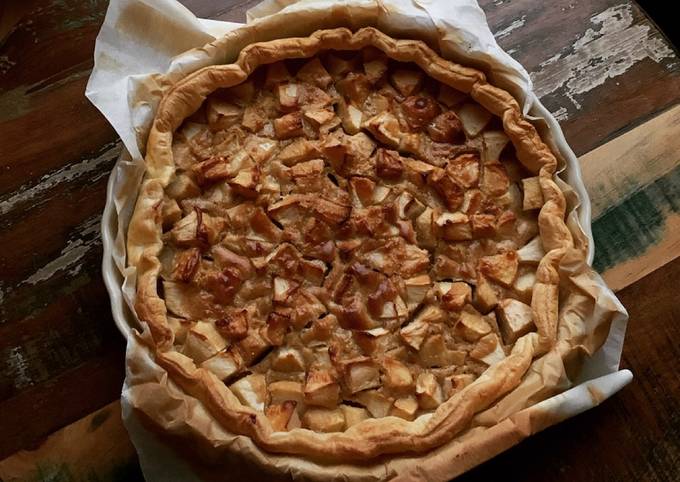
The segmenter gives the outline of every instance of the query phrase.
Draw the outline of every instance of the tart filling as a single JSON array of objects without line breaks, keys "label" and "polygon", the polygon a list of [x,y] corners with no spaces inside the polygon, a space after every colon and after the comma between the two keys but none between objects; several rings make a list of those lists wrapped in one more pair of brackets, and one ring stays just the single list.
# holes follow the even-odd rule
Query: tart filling
[{"label": "tart filling", "polygon": [[[305,436],[285,444],[273,435],[280,432],[353,433],[361,426],[368,444],[337,443],[334,454],[374,456],[380,453],[432,448],[462,429],[472,414],[515,386],[535,355],[550,348],[556,337],[557,283],[555,267],[572,238],[564,225],[564,198],[552,180],[555,160],[507,93],[488,86],[481,73],[445,62],[419,42],[393,40],[370,28],[354,33],[341,29],[317,33],[310,39],[291,39],[266,43],[293,48],[304,41],[314,45],[302,59],[282,49],[246,49],[239,60],[249,74],[227,87],[215,88],[184,115],[158,116],[150,141],[149,173],[164,173],[146,182],[131,227],[131,259],[141,272],[136,313],[150,324],[157,346],[157,361],[172,369],[187,391],[208,399],[229,429],[249,434],[268,449],[298,453],[327,451]],[[159,234],[153,250],[138,244],[144,226]],[[418,443],[401,441],[440,430],[451,433]],[[157,167],[161,151],[173,161],[169,171]],[[434,63],[416,60],[423,51]],[[375,431],[374,418],[388,423]],[[255,414],[249,426],[243,414]],[[392,440],[376,440],[389,431]],[[248,64],[249,54],[260,61]]]}]

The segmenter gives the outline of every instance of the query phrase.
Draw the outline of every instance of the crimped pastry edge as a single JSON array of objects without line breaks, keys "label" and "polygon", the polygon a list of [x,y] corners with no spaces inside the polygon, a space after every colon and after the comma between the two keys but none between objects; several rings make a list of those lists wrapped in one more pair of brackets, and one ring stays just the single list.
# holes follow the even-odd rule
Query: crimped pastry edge
[{"label": "crimped pastry edge", "polygon": [[[206,67],[191,74],[173,86],[161,101],[148,139],[146,161],[147,171],[128,232],[128,263],[136,268],[138,276],[135,308],[140,319],[148,323],[152,336],[155,359],[186,392],[202,400],[221,424],[231,431],[249,436],[264,450],[335,460],[369,459],[382,454],[426,451],[447,442],[468,425],[474,415],[517,386],[534,358],[553,348],[557,339],[559,263],[569,250],[573,254],[573,238],[565,222],[566,200],[554,179],[557,161],[532,124],[525,120],[515,99],[507,92],[488,84],[482,72],[445,60],[421,41],[393,39],[374,28],[366,27],[354,32],[344,28],[317,31],[308,37],[283,39],[253,44],[243,50],[234,64]],[[267,418],[242,405],[220,379],[205,369],[197,368],[172,350],[173,334],[167,323],[164,301],[158,295],[156,287],[160,264],[158,257],[162,245],[159,207],[164,188],[169,182],[174,171],[171,148],[173,132],[215,89],[235,85],[243,81],[260,65],[290,58],[307,58],[327,49],[356,50],[370,45],[378,48],[394,59],[415,63],[432,78],[466,93],[488,110],[501,118],[506,133],[515,147],[520,162],[539,176],[545,202],[539,213],[539,232],[547,253],[539,264],[532,302],[537,331],[521,338],[505,360],[491,367],[473,383],[441,405],[435,412],[409,422],[393,417],[367,420],[343,432],[322,434],[303,429],[295,429],[289,432],[274,432]]]}]

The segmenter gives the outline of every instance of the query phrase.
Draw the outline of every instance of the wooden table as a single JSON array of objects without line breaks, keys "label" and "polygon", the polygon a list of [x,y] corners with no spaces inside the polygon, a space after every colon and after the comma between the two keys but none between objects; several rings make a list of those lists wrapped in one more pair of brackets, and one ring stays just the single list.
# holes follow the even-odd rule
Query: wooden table
[{"label": "wooden table", "polygon": [[[27,0],[0,2],[0,280],[0,460],[0,480],[141,480],[134,452],[120,421],[118,399],[124,374],[124,341],[114,327],[100,271],[102,250],[99,229],[107,176],[122,147],[110,125],[82,95],[92,66],[94,41],[108,5],[105,0]],[[680,481],[680,258],[680,57],[650,20],[631,0],[482,0],[482,5],[500,44],[530,71],[539,96],[561,121],[566,137],[582,161],[585,180],[593,201],[596,253],[595,266],[617,292],[631,316],[622,363],[637,376],[633,383],[599,407],[537,435],[462,477],[466,481],[487,480],[499,471],[517,480],[625,480]],[[199,16],[243,22],[245,10],[258,2],[243,0],[185,0],[185,4]]]}]

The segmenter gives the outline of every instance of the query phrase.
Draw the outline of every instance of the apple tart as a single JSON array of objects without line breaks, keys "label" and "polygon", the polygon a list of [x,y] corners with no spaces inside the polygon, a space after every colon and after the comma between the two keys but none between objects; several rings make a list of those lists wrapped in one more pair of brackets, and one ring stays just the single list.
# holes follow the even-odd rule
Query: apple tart
[{"label": "apple tart", "polygon": [[137,269],[136,315],[150,328],[154,359],[187,394],[200,400],[226,430],[249,437],[264,450],[334,460],[360,460],[391,453],[427,451],[450,440],[467,428],[473,417],[518,385],[533,361],[557,346],[560,291],[559,262],[574,243],[565,223],[566,199],[555,181],[556,159],[510,94],[489,84],[482,72],[447,61],[420,41],[392,39],[374,28],[321,30],[306,38],[291,38],[249,45],[234,64],[206,67],[172,86],[160,104],[147,144],[146,173],[128,233],[128,263]]}]

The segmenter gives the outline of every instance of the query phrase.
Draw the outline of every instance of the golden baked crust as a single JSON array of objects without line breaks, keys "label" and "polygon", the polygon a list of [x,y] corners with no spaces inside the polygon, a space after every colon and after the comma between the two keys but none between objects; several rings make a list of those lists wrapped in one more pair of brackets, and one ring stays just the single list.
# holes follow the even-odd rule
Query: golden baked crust
[{"label": "golden baked crust", "polygon": [[[483,73],[444,60],[422,42],[393,39],[370,27],[353,33],[347,29],[321,30],[308,37],[253,44],[242,51],[236,63],[203,68],[177,83],[161,101],[149,137],[146,158],[147,171],[128,233],[128,263],[137,269],[136,313],[151,329],[155,359],[187,393],[201,399],[226,429],[250,437],[265,450],[336,460],[364,459],[390,453],[426,451],[452,439],[471,422],[472,417],[518,385],[534,358],[552,349],[558,340],[559,263],[574,243],[565,222],[566,199],[554,180],[557,161],[509,93],[488,84]],[[354,69],[341,53],[333,57],[330,74],[313,60],[292,81],[279,60],[315,58],[328,51],[361,51],[363,74],[345,80]],[[415,64],[432,80],[452,88],[435,100],[419,70],[390,67],[388,83],[381,52],[394,61]],[[214,91],[243,84],[261,65],[271,65],[261,86],[211,97]],[[210,141],[188,140],[186,118],[202,119],[212,128]],[[393,102],[381,103],[368,115],[366,96],[392,97]],[[507,135],[512,159],[499,162]],[[317,345],[325,347],[327,359],[314,353]],[[514,157],[523,167],[510,174]],[[465,149],[456,139],[464,130]],[[241,105],[223,100],[240,96]],[[196,114],[208,98],[207,112]],[[390,338],[385,347],[375,339]],[[239,132],[254,142],[246,145]]]}]

